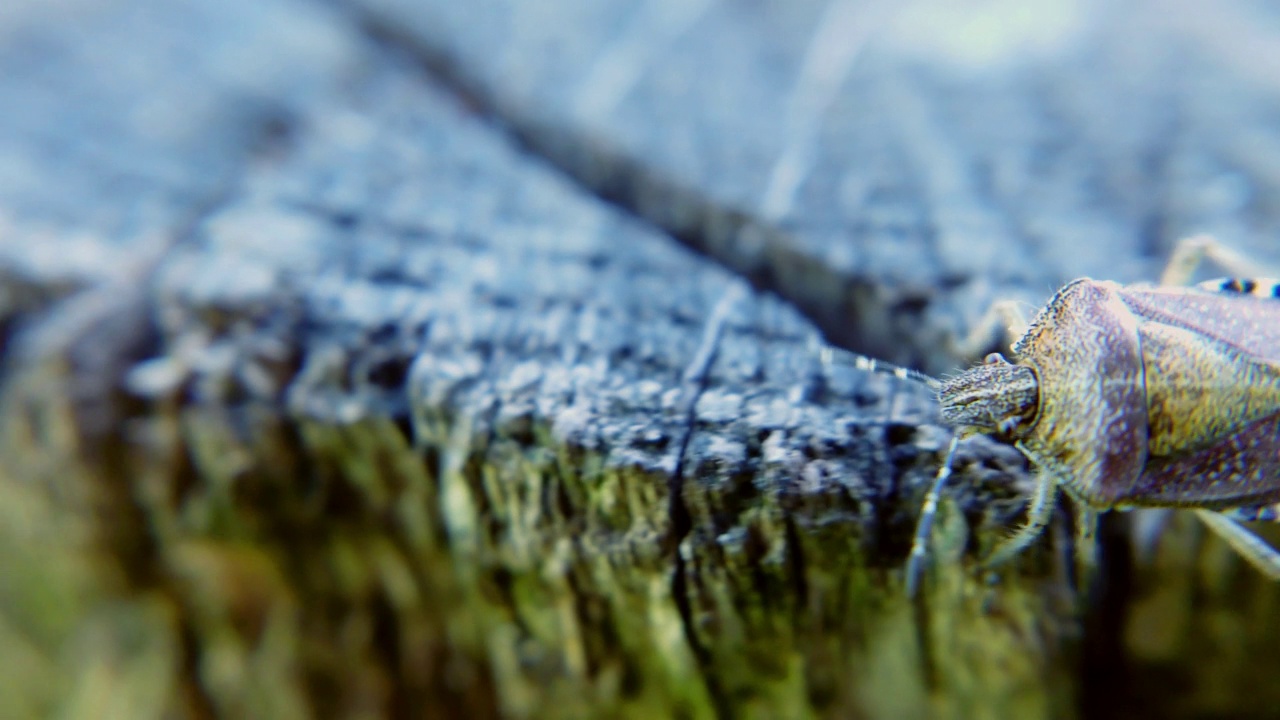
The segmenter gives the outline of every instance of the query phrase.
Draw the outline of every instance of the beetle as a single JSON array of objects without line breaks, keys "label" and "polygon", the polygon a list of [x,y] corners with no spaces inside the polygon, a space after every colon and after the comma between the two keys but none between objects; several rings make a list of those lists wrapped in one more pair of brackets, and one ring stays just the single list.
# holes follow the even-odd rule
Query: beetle
[{"label": "beetle", "polygon": [[[938,392],[942,419],[957,430],[922,510],[906,572],[907,594],[916,593],[939,495],[948,480],[958,440],[972,434],[988,434],[1019,449],[1036,466],[1036,484],[1023,526],[986,559],[988,567],[1009,560],[1043,533],[1061,488],[1080,508],[1077,525],[1082,553],[1090,551],[1096,512],[1137,508],[1192,508],[1202,521],[1269,577],[1280,581],[1280,554],[1235,521],[1276,518],[1280,494],[1280,283],[1273,280],[1218,280],[1190,287],[1131,285],[1082,278],[1063,287],[1036,316],[1013,346],[1013,363],[999,354],[947,381],[930,383]],[[1182,243],[1171,264],[1183,270],[1164,273],[1165,283],[1189,274],[1196,263],[1187,261],[1188,251],[1231,257],[1211,240],[1195,238]]]}]

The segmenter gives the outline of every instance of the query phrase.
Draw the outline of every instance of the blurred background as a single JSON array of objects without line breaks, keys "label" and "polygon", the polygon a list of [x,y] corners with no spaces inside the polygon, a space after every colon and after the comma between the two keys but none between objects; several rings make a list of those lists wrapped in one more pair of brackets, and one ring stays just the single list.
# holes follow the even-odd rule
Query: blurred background
[{"label": "blurred background", "polygon": [[827,343],[936,374],[955,372],[1004,340],[962,351],[957,341],[997,299],[1037,308],[1063,282],[1082,275],[1131,282],[1155,280],[1179,238],[1209,232],[1275,277],[1280,258],[1280,11],[1265,3],[868,0],[474,0],[9,0],[0,14],[0,717],[680,716],[685,717],[1267,717],[1277,712],[1275,590],[1182,517],[1134,542],[1122,520],[1106,532],[1104,578],[1092,595],[1077,592],[1064,559],[1069,517],[1000,584],[966,569],[980,547],[1017,517],[1028,469],[1014,450],[980,442],[961,454],[961,485],[944,505],[937,580],[921,605],[905,601],[900,577],[920,499],[947,439],[928,391],[857,370],[822,368],[815,349]]}]

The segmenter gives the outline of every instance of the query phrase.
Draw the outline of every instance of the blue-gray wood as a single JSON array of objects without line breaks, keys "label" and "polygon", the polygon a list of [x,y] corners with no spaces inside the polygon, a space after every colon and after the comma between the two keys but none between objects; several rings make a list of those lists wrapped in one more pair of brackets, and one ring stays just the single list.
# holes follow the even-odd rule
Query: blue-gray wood
[{"label": "blue-gray wood", "polygon": [[823,360],[822,338],[934,371],[960,363],[949,343],[995,298],[1040,302],[1062,281],[1084,273],[1124,281],[1153,278],[1178,236],[1202,230],[1273,262],[1280,142],[1269,47],[1280,31],[1259,4],[1223,3],[1207,16],[1143,4],[994,3],[960,15],[943,4],[558,0],[538,3],[254,0],[16,0],[0,13],[0,561],[0,709],[14,714],[296,716],[412,715],[593,716],[1057,717],[1095,713],[1099,698],[1161,714],[1245,713],[1275,706],[1275,624],[1260,598],[1270,591],[1224,549],[1168,532],[1130,575],[1126,536],[1103,534],[1112,578],[1077,618],[1065,517],[995,585],[972,564],[1019,512],[1028,481],[1017,451],[982,442],[962,444],[932,535],[933,578],[915,606],[906,601],[901,576],[921,498],[950,439],[927,388],[895,376]]}]

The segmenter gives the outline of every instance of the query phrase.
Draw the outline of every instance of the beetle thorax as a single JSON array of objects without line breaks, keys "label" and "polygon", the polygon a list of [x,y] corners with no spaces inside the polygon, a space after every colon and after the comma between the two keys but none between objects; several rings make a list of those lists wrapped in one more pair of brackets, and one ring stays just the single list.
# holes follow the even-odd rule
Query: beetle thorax
[{"label": "beetle thorax", "polygon": [[966,431],[993,435],[1010,440],[1022,437],[1034,427],[1039,405],[1038,381],[1034,370],[1030,366],[1011,364],[998,354],[991,354],[986,362],[944,382],[939,392],[942,417],[948,424]]}]

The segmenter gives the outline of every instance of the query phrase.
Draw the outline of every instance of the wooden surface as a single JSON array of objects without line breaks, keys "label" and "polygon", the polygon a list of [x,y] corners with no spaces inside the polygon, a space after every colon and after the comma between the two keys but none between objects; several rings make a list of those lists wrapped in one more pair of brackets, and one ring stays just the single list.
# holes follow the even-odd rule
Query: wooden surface
[{"label": "wooden surface", "polygon": [[1280,159],[1280,19],[1260,5],[984,3],[962,14],[941,3],[549,2],[62,1],[21,2],[0,14],[0,337],[5,347],[0,426],[0,716],[428,717],[461,710],[474,717],[1197,717],[1265,714],[1276,705],[1276,591],[1183,517],[1155,541],[1134,543],[1122,517],[1105,528],[1103,577],[1089,598],[1073,592],[1067,514],[1015,566],[984,574],[974,562],[1017,518],[1028,479],[1016,451],[978,440],[963,447],[935,536],[936,563],[918,603],[904,598],[901,573],[921,498],[949,437],[923,387],[819,361],[823,339],[936,372],[965,362],[950,344],[995,297],[1040,302],[1059,282],[1082,274],[1128,281],[1154,277],[1176,238],[1203,230],[1274,263]]}]

